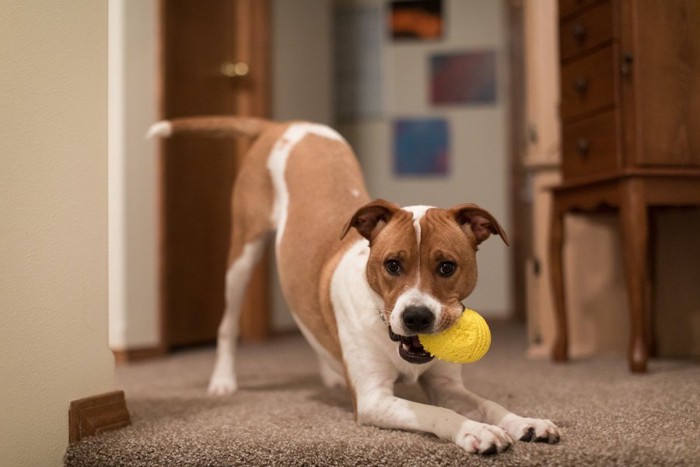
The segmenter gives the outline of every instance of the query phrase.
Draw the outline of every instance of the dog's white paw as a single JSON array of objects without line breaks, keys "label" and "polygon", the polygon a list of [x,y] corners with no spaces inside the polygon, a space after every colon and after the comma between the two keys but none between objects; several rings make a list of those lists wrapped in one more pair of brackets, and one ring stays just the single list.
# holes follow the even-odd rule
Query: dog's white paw
[{"label": "dog's white paw", "polygon": [[212,396],[224,396],[229,395],[237,391],[237,384],[234,378],[230,377],[221,377],[213,376],[209,384],[208,390],[208,394]]},{"label": "dog's white paw", "polygon": [[510,435],[500,427],[472,421],[466,421],[462,425],[455,439],[455,443],[470,453],[489,454],[494,454],[502,452],[508,449],[513,441]]},{"label": "dog's white paw", "polygon": [[513,439],[528,442],[546,442],[550,444],[558,443],[560,439],[560,432],[558,427],[549,420],[544,419],[526,418],[518,416],[514,414],[507,414],[501,421],[499,425],[508,432]]}]

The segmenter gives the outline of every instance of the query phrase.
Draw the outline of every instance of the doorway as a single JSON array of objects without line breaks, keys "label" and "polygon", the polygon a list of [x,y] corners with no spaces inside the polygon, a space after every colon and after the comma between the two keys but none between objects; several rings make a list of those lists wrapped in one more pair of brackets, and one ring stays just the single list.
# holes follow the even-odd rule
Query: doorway
[{"label": "doorway", "polygon": [[[245,150],[245,142],[232,139],[211,139],[194,135],[183,135],[162,141],[159,164],[160,260],[159,268],[161,333],[164,347],[169,349],[214,341],[224,307],[224,279],[226,270],[231,216],[230,195],[241,156]],[[202,115],[237,115],[263,117],[269,116],[269,26],[270,8],[267,0],[209,0],[204,4],[187,0],[161,0],[159,7],[160,39],[158,84],[160,92],[160,119]],[[264,338],[268,331],[266,261],[262,261],[251,282],[241,323],[241,337],[250,339]]]}]

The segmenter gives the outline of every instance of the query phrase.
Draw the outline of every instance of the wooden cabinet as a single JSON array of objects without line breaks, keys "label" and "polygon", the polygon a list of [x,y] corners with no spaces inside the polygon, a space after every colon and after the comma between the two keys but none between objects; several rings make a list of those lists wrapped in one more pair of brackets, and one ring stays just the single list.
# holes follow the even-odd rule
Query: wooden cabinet
[{"label": "wooden cabinet", "polygon": [[617,209],[620,214],[631,329],[629,358],[632,371],[645,371],[647,359],[653,345],[650,318],[651,277],[648,258],[650,245],[649,218],[652,209],[669,206],[700,205],[700,1],[691,0],[560,0],[559,5],[562,147],[562,184],[553,189],[553,209],[550,246],[550,267],[558,324],[558,335],[553,353],[555,360],[567,359],[567,333],[562,272],[563,215],[572,211],[592,211],[604,206]]},{"label": "wooden cabinet", "polygon": [[589,2],[591,1],[560,1],[561,112],[563,147],[563,173],[565,180],[613,174],[617,171],[638,168],[700,168],[700,35],[700,3],[695,0],[626,0]]}]

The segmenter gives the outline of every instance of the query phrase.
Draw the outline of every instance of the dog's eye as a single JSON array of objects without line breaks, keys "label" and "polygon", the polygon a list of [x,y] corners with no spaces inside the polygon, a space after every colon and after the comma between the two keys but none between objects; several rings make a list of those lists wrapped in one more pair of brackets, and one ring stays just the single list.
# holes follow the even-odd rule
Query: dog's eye
[{"label": "dog's eye", "polygon": [[438,268],[438,272],[441,276],[445,277],[449,277],[450,276],[454,273],[456,268],[456,264],[454,262],[448,261],[444,261],[439,264]]},{"label": "dog's eye", "polygon": [[390,260],[386,260],[384,264],[386,269],[389,274],[396,276],[401,272],[401,264],[398,260],[392,259],[388,259]]}]

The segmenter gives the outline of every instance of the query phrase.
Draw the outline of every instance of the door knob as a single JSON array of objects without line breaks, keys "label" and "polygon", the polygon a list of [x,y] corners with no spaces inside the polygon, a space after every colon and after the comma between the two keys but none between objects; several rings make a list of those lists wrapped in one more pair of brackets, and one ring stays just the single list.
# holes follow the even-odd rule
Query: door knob
[{"label": "door knob", "polygon": [[223,62],[220,68],[221,74],[229,78],[242,78],[248,76],[250,72],[250,69],[248,64],[244,62]]}]

